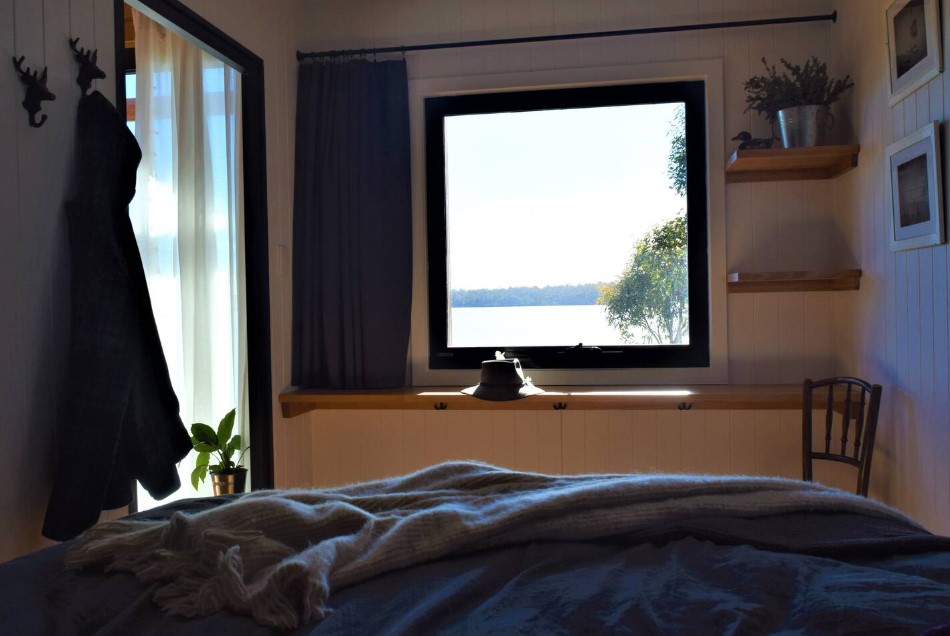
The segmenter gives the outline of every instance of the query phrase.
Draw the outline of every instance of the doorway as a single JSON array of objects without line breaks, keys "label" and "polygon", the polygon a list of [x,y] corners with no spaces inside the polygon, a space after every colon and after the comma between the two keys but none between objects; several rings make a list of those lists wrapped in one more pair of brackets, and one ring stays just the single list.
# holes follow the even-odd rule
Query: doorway
[{"label": "doorway", "polygon": [[[273,486],[266,189],[264,162],[263,61],[176,0],[117,0],[115,4],[117,60],[117,104],[138,131],[144,155],[135,199],[130,210],[142,254],[163,346],[186,426],[198,420],[213,426],[234,405],[245,428],[252,489],[268,488]],[[172,498],[210,494],[192,489],[190,477],[195,458],[193,453],[180,463],[182,487]],[[155,504],[139,489],[139,510]],[[134,17],[140,28],[137,57]]]}]

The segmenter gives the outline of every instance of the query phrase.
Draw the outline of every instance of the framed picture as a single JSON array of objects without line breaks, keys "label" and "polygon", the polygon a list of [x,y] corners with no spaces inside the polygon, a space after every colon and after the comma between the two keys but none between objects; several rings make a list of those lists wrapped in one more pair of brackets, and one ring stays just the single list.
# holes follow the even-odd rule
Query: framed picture
[{"label": "framed picture", "polygon": [[889,175],[887,181],[892,211],[890,245],[892,251],[918,248],[943,243],[945,238],[939,133],[939,124],[934,122],[888,147],[886,151],[886,163]]},{"label": "framed picture", "polygon": [[940,37],[939,0],[895,0],[886,11],[890,90],[889,105],[892,106],[935,77],[943,70]]}]

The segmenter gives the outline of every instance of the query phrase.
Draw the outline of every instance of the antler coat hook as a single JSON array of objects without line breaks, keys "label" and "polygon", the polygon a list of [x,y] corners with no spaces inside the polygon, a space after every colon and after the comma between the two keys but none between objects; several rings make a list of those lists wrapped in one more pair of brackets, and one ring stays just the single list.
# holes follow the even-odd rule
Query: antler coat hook
[{"label": "antler coat hook", "polygon": [[80,70],[76,82],[80,87],[83,95],[86,95],[90,88],[93,80],[98,79],[104,79],[107,75],[97,65],[97,49],[87,50],[81,47],[76,48],[80,38],[77,37],[73,39],[69,39],[70,46],[74,53],[74,57],[80,65]]},{"label": "antler coat hook", "polygon": [[42,107],[41,102],[56,100],[55,96],[47,87],[47,67],[43,67],[42,76],[36,71],[31,71],[29,66],[24,70],[22,66],[25,56],[19,58],[13,57],[13,63],[20,76],[21,82],[27,87],[25,98],[22,104],[29,114],[29,121],[31,126],[37,128],[43,125],[48,118],[45,114],[37,121],[36,115]]}]

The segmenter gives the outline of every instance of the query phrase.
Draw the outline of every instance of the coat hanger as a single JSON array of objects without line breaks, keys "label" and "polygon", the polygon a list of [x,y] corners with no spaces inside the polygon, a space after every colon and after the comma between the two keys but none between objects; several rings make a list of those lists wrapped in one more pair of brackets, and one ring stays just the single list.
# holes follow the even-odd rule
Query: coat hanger
[{"label": "coat hanger", "polygon": [[76,81],[82,91],[82,95],[86,95],[90,89],[92,81],[96,79],[105,79],[107,74],[97,66],[97,49],[87,50],[81,47],[76,48],[80,38],[77,37],[73,39],[69,39],[70,47],[74,53],[74,57],[80,65],[79,74]]},{"label": "coat hanger", "polygon": [[26,94],[22,104],[29,114],[29,122],[31,127],[37,128],[42,126],[48,118],[45,113],[38,121],[36,116],[42,107],[41,102],[56,100],[55,96],[47,87],[47,66],[43,70],[41,75],[38,71],[33,71],[28,66],[24,69],[22,65],[26,57],[21,55],[19,59],[13,56],[13,65],[19,74],[21,82],[26,86]]}]

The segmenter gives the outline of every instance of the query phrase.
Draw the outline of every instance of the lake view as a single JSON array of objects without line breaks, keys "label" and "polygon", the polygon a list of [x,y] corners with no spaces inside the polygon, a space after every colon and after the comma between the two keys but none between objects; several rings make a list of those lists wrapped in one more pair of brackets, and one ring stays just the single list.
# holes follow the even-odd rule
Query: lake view
[{"label": "lake view", "polygon": [[451,308],[451,347],[510,346],[572,346],[582,342],[586,345],[623,345],[619,332],[607,323],[604,305],[556,305],[552,306],[479,307]]}]

